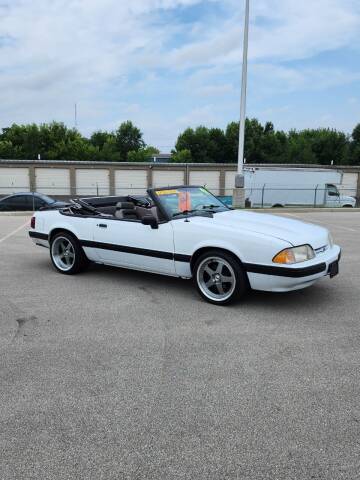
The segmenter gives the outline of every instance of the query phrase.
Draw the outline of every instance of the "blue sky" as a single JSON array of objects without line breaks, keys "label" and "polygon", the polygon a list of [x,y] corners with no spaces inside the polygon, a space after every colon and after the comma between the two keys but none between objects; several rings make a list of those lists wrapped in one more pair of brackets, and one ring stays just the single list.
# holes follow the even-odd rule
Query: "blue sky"
[{"label": "blue sky", "polygon": [[[61,121],[72,127],[74,123],[74,103],[78,104],[78,127],[85,135],[99,128],[112,130],[122,121],[131,119],[142,129],[146,142],[167,151],[171,149],[179,132],[188,126],[206,125],[223,127],[230,121],[238,119],[239,111],[243,16],[244,2],[240,0],[134,0],[127,2],[116,0],[0,0],[0,128],[13,123]],[[360,120],[360,2],[356,0],[251,0],[251,24],[249,56],[248,116],[273,121],[276,128],[332,127],[350,132]]]}]

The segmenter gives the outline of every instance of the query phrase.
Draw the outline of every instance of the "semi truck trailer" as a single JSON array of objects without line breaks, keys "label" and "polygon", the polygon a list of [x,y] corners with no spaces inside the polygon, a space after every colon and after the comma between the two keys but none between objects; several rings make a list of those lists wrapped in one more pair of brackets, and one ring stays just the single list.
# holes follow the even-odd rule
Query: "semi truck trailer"
[{"label": "semi truck trailer", "polygon": [[342,182],[343,173],[339,170],[308,168],[254,167],[245,167],[244,171],[246,195],[247,202],[252,208],[260,207],[264,208],[294,206],[335,207],[355,207],[357,201],[354,197],[343,195],[339,192],[338,187]]}]

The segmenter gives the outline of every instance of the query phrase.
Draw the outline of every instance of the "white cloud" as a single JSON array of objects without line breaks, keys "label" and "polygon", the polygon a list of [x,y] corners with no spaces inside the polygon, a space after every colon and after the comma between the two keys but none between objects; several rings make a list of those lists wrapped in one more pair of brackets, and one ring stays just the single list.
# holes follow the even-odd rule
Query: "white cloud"
[{"label": "white cloud", "polygon": [[194,127],[200,125],[204,125],[216,124],[217,116],[213,105],[205,105],[205,106],[193,109],[186,114],[177,118],[176,122],[181,128]]},{"label": "white cloud", "polygon": [[252,32],[253,44],[251,50],[252,59],[274,57],[284,59],[291,59],[311,57],[320,52],[336,49],[355,41],[359,42],[360,14],[360,7],[358,2],[353,0],[319,0],[315,2],[308,0],[300,2],[293,0],[277,0],[270,2],[261,2],[257,13],[265,15],[269,23],[264,26],[255,25]]},{"label": "white cloud", "polygon": [[[237,0],[135,0],[128,2],[113,0],[31,0],[11,0],[0,5],[0,127],[15,121],[19,122],[60,120],[73,124],[73,104],[78,101],[80,125],[85,133],[94,128],[114,128],[118,119],[126,115],[137,120],[150,137],[147,141],[170,137],[186,124],[223,122],[219,115],[224,98],[231,97],[237,102],[241,55],[243,4]],[[264,96],[281,90],[289,92],[348,84],[359,79],[358,74],[340,66],[312,68],[286,65],[288,61],[310,58],[319,53],[348,46],[359,49],[360,7],[358,0],[259,0],[252,3],[252,19],[250,43],[250,73],[256,81],[251,89],[262,89]],[[172,12],[174,8],[201,4],[205,7],[216,3],[225,13],[185,23],[174,15],[170,21],[162,16]],[[204,105],[205,97],[211,98],[211,105]]]},{"label": "white cloud", "polygon": [[[357,1],[349,0],[304,0],[300,2],[296,0],[264,0],[260,3],[252,2],[255,7],[252,13],[252,23],[250,31],[250,37],[249,56],[251,60],[275,59],[286,60],[291,60],[311,57],[321,52],[333,50],[354,42],[359,45],[360,15],[360,6]],[[175,68],[186,68],[190,67],[240,63],[242,57],[241,52],[243,14],[237,1],[233,16],[222,22],[221,29],[217,23],[210,28],[207,24],[197,31],[199,38],[170,52],[161,62]]]},{"label": "white cloud", "polygon": [[206,96],[218,98],[222,96],[227,95],[234,92],[234,86],[231,84],[227,83],[225,84],[205,85],[200,87],[196,90],[196,94],[203,96]]},{"label": "white cloud", "polygon": [[323,90],[332,87],[349,84],[360,80],[360,67],[358,72],[348,71],[344,69],[336,68],[324,68],[320,67],[314,68],[304,67],[301,69],[280,65],[259,63],[253,65],[251,73],[256,81],[258,94],[259,91],[267,93],[274,92],[291,92],[307,90]]}]

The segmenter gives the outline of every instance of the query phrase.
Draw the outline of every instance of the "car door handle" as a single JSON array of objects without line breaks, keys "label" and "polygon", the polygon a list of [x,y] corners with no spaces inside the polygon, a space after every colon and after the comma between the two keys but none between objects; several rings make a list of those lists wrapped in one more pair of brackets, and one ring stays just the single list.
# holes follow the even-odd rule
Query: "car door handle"
[{"label": "car door handle", "polygon": [[107,228],[107,224],[97,224],[97,227],[102,228]]}]

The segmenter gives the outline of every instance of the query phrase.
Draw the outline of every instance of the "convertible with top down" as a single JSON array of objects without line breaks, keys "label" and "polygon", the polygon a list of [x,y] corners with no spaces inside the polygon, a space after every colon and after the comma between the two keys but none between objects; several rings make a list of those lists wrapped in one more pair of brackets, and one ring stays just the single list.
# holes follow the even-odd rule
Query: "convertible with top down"
[{"label": "convertible with top down", "polygon": [[225,205],[202,186],[176,186],[149,189],[146,196],[136,196],[83,198],[72,200],[66,207],[40,210],[32,217],[29,235],[36,244],[49,248],[51,261],[58,272],[65,274],[74,274],[80,272],[91,262],[189,279],[193,279],[201,296],[209,302],[220,305],[227,304],[244,296],[249,288],[266,291],[283,292],[305,288],[326,276],[334,277],[338,273],[341,250],[333,241],[330,233],[325,228],[296,220],[267,214],[236,210]]}]

